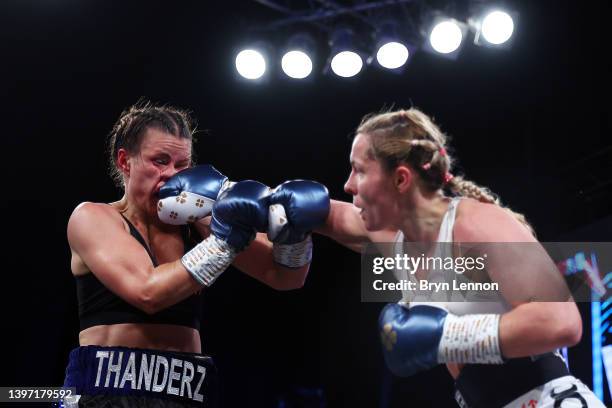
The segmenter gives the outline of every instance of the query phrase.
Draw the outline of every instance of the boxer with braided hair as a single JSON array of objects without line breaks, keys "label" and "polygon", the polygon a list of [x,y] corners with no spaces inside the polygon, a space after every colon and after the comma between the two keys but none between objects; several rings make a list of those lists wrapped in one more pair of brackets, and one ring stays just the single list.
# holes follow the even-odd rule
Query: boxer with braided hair
[{"label": "boxer with braided hair", "polygon": [[[534,260],[519,253],[511,262],[498,262],[486,270],[490,280],[519,293],[500,292],[504,299],[477,302],[468,298],[443,302],[415,302],[406,291],[400,304],[389,304],[382,311],[379,320],[385,361],[392,372],[401,376],[408,376],[443,363],[456,380],[457,400],[461,406],[490,408],[557,407],[569,402],[584,407],[604,407],[591,391],[569,373],[556,349],[579,343],[582,331],[581,317],[554,265],[547,256]],[[367,243],[394,243],[394,249],[410,242],[431,243],[427,247],[436,248],[435,243],[504,243],[503,248],[511,248],[507,243],[528,243],[545,254],[524,216],[500,205],[499,199],[489,190],[452,173],[453,160],[448,152],[447,137],[426,113],[413,108],[365,116],[357,129],[350,154],[351,172],[343,189],[353,196],[353,204],[333,200],[329,217],[319,232],[356,251],[362,251]],[[528,285],[526,276],[554,277],[541,285]],[[552,288],[558,302],[537,301],[545,298],[542,292]],[[417,278],[429,278],[439,272],[418,270]],[[407,272],[395,269],[396,278],[403,280]],[[392,255],[388,246],[378,245],[384,255]]]},{"label": "boxer with braided hair", "polygon": [[[371,134],[371,149],[369,153],[375,158],[379,158],[388,170],[394,168],[403,161],[413,164],[423,184],[432,191],[437,191],[443,187],[460,196],[476,199],[481,202],[494,204],[501,206],[499,198],[487,188],[478,185],[462,176],[454,176],[451,172],[453,161],[447,150],[447,138],[429,117],[417,109],[411,109],[392,113],[366,116],[359,127],[357,133]],[[533,233],[531,226],[526,220],[524,215],[505,208],[512,214]]]}]

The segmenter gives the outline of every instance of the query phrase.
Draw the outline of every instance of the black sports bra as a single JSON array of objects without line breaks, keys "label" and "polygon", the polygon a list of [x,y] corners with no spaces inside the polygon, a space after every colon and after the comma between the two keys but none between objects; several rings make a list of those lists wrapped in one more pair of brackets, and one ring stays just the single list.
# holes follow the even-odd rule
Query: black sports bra
[{"label": "black sports bra", "polygon": [[[99,325],[127,323],[143,323],[170,324],[190,327],[199,330],[202,311],[202,300],[200,294],[195,294],[176,304],[154,314],[148,314],[126,302],[103,285],[92,272],[76,277],[76,282],[80,330]],[[129,225],[131,235],[145,248],[155,266],[159,265],[151,252],[142,236],[127,218],[123,217]],[[189,227],[185,226],[181,231],[185,248],[185,252],[192,248],[195,243],[191,238],[194,234]]]}]

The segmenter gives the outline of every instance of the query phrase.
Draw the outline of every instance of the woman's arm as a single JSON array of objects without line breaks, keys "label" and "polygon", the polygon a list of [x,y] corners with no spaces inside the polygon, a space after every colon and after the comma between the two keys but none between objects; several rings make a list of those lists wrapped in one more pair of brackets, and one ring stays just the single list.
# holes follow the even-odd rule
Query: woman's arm
[{"label": "woman's arm", "polygon": [[512,306],[512,310],[501,316],[499,330],[500,345],[503,356],[509,358],[522,357],[544,353],[560,347],[571,346],[579,342],[582,334],[582,323],[580,315],[561,274],[542,246],[520,222],[509,212],[502,208],[487,204],[479,204],[479,209],[469,221],[456,224],[455,233],[458,241],[487,243],[481,245],[488,253],[486,264],[487,272],[492,280],[499,283],[502,296]]},{"label": "woman's arm", "polygon": [[509,312],[502,315],[499,328],[500,334],[500,345],[503,357],[514,358],[540,354],[554,350],[558,348],[576,345],[580,341],[582,333],[582,321],[575,302],[531,302],[518,305]]},{"label": "woman's arm", "polygon": [[360,214],[360,210],[351,203],[335,200],[331,200],[330,212],[326,222],[322,227],[315,229],[316,232],[329,237],[344,246],[356,252],[362,252],[364,245],[377,242],[393,242],[397,231],[386,230],[380,231],[367,231]]},{"label": "woman's arm", "polygon": [[310,265],[309,263],[298,268],[287,268],[275,262],[273,257],[272,248],[272,243],[268,241],[266,234],[258,233],[255,240],[242,252],[237,256],[233,264],[237,268],[248,275],[277,290],[288,290],[301,288],[306,280]]},{"label": "woman's arm", "polygon": [[[263,233],[258,233],[254,241],[242,252],[235,258],[233,265],[242,272],[277,290],[288,290],[301,288],[305,281],[309,270],[310,264],[305,265],[299,268],[288,268],[274,262],[272,251],[272,244]],[[197,221],[194,225],[202,237],[205,238],[210,234],[210,216]]]},{"label": "woman's arm", "polygon": [[203,287],[187,272],[180,259],[154,267],[146,250],[126,231],[122,219],[113,208],[105,204],[83,203],[76,208],[69,219],[67,233],[71,250],[79,256],[89,269],[106,287],[127,302],[149,314],[155,313],[188,297]]},{"label": "woman's arm", "polygon": [[[243,272],[272,287],[279,290],[288,290],[302,287],[309,271],[310,263],[299,268],[287,268],[274,262],[272,254],[272,244],[268,240],[265,234],[258,234],[252,244],[236,258],[234,265]],[[324,225],[314,230],[337,241],[341,244],[357,252],[361,252],[365,244],[372,242],[392,242],[397,232],[388,230],[371,232],[366,230],[358,208],[350,203],[335,200],[331,200],[330,207],[330,212]],[[202,234],[206,234],[206,222],[199,222],[195,225]]]}]

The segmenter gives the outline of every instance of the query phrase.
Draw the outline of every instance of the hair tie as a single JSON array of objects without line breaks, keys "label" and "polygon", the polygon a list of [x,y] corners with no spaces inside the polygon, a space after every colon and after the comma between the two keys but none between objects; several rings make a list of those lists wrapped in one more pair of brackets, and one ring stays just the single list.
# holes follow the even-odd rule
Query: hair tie
[{"label": "hair tie", "polygon": [[444,176],[444,185],[448,184],[454,177],[451,173],[447,171]]},{"label": "hair tie", "polygon": [[439,154],[444,157],[445,155],[446,157],[447,153],[444,147],[441,147],[439,150]]}]

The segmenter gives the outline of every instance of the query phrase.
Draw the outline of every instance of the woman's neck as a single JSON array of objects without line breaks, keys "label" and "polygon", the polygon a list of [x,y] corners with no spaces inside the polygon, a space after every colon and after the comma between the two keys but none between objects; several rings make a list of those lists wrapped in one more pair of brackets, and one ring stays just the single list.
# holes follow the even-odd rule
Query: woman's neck
[{"label": "woman's neck", "polygon": [[413,195],[411,205],[406,206],[402,216],[401,224],[399,229],[403,232],[405,241],[416,242],[436,242],[442,221],[450,203],[450,199],[442,194],[437,192],[427,196],[418,193]]},{"label": "woman's neck", "polygon": [[144,212],[139,210],[137,206],[129,200],[125,193],[122,198],[115,202],[110,204],[117,208],[120,213],[128,219],[129,219],[132,224],[136,226],[147,226],[151,224],[150,218]]},{"label": "woman's neck", "polygon": [[157,216],[153,217],[141,210],[133,203],[129,200],[125,194],[120,200],[110,203],[137,228],[139,229],[143,236],[149,236],[151,232],[175,233],[179,228],[178,226],[163,223]]}]

